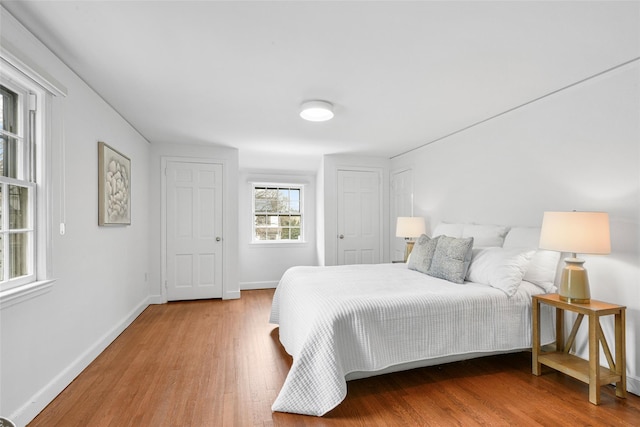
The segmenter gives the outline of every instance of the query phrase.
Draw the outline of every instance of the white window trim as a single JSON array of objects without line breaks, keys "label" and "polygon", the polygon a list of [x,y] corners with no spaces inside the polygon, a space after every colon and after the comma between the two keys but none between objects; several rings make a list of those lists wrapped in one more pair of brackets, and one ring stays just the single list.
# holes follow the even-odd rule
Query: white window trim
[{"label": "white window trim", "polygon": [[50,279],[48,280],[36,281],[0,292],[0,310],[25,301],[46,293],[50,291],[55,280],[56,279]]},{"label": "white window trim", "polygon": [[0,310],[25,301],[46,293],[50,291],[55,280],[51,278],[52,242],[52,221],[51,217],[52,207],[51,184],[52,173],[50,152],[52,143],[51,120],[52,101],[54,96],[66,96],[66,88],[24,61],[2,48],[0,52],[0,63],[3,78],[13,81],[36,94],[37,110],[35,127],[36,131],[36,147],[35,160],[37,165],[36,172],[36,180],[38,189],[36,193],[35,234],[34,240],[36,258],[34,268],[35,280],[31,282],[0,291]]},{"label": "white window trim", "polygon": [[[306,237],[305,214],[304,207],[306,196],[306,185],[301,183],[283,182],[250,181],[251,215],[250,233],[251,239],[249,243],[252,245],[281,247],[285,246],[289,247],[304,246],[307,244]],[[255,201],[254,192],[256,186],[291,188],[295,188],[300,189],[301,193],[300,207],[301,225],[300,234],[302,238],[299,240],[255,240]]]}]

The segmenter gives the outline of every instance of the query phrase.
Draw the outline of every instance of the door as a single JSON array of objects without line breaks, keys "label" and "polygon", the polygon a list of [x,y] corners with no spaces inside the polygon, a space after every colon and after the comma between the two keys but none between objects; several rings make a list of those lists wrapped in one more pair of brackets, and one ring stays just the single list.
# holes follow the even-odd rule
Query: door
[{"label": "door", "polygon": [[392,260],[403,260],[405,251],[405,241],[402,237],[395,237],[397,217],[409,217],[413,216],[413,175],[411,169],[406,169],[392,174],[391,183],[391,219],[390,230],[392,246],[391,247]]},{"label": "door", "polygon": [[222,235],[222,164],[173,161],[168,161],[166,169],[166,287],[168,301],[216,298],[222,297],[222,258],[223,254]]},{"label": "door", "polygon": [[372,264],[381,262],[381,236],[380,175],[374,171],[362,171],[338,170],[338,199],[337,203],[338,213],[338,252],[338,265],[353,264]]}]

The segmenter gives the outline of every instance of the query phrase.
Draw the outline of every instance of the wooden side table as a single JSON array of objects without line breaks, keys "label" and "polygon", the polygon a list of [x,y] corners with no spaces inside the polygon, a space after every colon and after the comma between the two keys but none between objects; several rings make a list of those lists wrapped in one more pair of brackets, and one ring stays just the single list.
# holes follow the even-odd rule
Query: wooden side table
[{"label": "wooden side table", "polygon": [[[584,382],[589,384],[589,401],[597,406],[600,402],[600,386],[616,382],[616,395],[621,398],[626,398],[625,324],[625,307],[594,300],[587,304],[578,304],[561,301],[558,294],[533,295],[532,315],[533,323],[532,370],[534,375],[540,376],[542,364],[548,366]],[[540,344],[540,306],[541,302],[556,308],[556,342],[555,351],[543,351]],[[585,315],[589,318],[589,360],[587,361],[568,353],[574,342],[579,327]],[[600,324],[600,316],[615,315],[615,362],[612,356]],[[578,314],[568,339],[564,341],[564,311],[570,311]],[[610,369],[600,366],[600,343],[607,360]]]}]

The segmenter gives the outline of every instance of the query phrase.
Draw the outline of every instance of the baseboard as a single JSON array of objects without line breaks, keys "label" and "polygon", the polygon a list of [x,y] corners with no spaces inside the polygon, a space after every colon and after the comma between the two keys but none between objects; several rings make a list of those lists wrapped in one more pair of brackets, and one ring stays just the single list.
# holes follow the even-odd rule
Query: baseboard
[{"label": "baseboard", "polygon": [[235,291],[225,291],[223,294],[223,298],[224,300],[235,299],[239,299],[241,295],[241,291],[239,290]]},{"label": "baseboard", "polygon": [[635,395],[640,396],[640,378],[637,378],[629,376],[627,378],[627,391]]},{"label": "baseboard", "polygon": [[277,281],[260,281],[256,282],[241,282],[240,285],[240,289],[243,290],[267,289],[276,288],[279,282]]},{"label": "baseboard", "polygon": [[18,426],[24,426],[31,421],[92,362],[144,311],[149,304],[150,297],[148,297],[131,311],[127,316],[83,353],[24,404],[8,417]]},{"label": "baseboard", "polygon": [[166,301],[163,301],[163,299],[162,295],[151,295],[148,297],[148,301],[147,301],[149,305],[153,305],[162,304],[166,303]]}]

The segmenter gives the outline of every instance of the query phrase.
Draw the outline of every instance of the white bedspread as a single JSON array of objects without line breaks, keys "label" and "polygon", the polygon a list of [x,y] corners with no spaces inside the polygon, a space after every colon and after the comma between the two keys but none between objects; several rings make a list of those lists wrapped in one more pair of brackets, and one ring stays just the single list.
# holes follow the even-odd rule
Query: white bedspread
[{"label": "white bedspread", "polygon": [[[346,396],[346,374],[357,371],[376,371],[394,365],[445,356],[489,352],[512,351],[531,347],[531,295],[545,292],[533,284],[522,282],[516,294],[510,298],[496,288],[472,283],[456,284],[407,269],[405,264],[382,264],[326,267],[293,267],[284,274],[274,294],[270,322],[278,324],[281,343],[293,359],[293,365],[271,410],[320,416],[337,406]],[[543,322],[541,334],[543,342],[553,341],[553,322]]]}]

